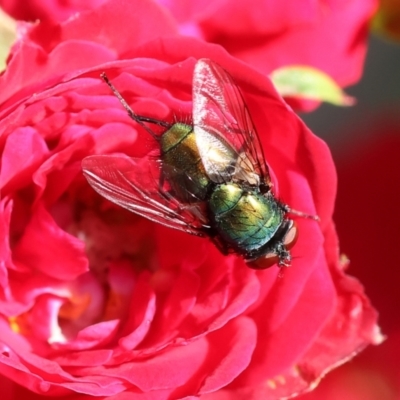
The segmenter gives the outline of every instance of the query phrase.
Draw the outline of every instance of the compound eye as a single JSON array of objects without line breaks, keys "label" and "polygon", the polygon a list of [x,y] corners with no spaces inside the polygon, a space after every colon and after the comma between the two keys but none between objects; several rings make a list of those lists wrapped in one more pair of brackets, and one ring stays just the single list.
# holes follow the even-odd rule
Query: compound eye
[{"label": "compound eye", "polygon": [[287,250],[290,250],[296,244],[298,237],[298,229],[297,225],[295,221],[291,221],[292,223],[291,227],[290,228],[286,234],[284,238],[283,243]]}]

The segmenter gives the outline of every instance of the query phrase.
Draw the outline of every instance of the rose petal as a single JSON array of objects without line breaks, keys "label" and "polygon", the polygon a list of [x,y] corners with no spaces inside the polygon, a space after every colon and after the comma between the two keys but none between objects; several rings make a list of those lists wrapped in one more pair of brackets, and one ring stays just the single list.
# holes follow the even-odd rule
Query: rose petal
[{"label": "rose petal", "polygon": [[66,345],[58,345],[59,349],[69,350],[73,352],[78,351],[89,349],[99,346],[103,346],[110,342],[114,337],[119,327],[120,323],[119,321],[106,321],[91,325],[86,328],[82,329],[74,340],[70,340]]},{"label": "rose petal", "polygon": [[131,307],[128,309],[135,309],[135,313],[131,314],[126,322],[119,341],[119,345],[121,346],[122,353],[120,357],[116,356],[114,363],[118,363],[132,359],[133,354],[126,354],[126,351],[131,351],[135,348],[146,338],[154,320],[156,311],[156,297],[152,288],[148,283],[149,278],[148,274],[144,274],[137,280],[130,303]]},{"label": "rose petal", "polygon": [[[196,301],[196,297],[200,283],[197,275],[190,271],[182,270],[178,276],[172,276],[167,278],[170,284],[162,288],[166,295],[159,293],[162,297],[167,296],[159,305],[163,312],[158,314],[158,318],[153,322],[152,331],[152,335],[148,335],[145,342],[148,347],[153,341],[153,345],[157,346],[166,341],[175,339],[177,334],[182,338],[191,337],[189,332],[186,333],[184,329],[180,326],[191,311]],[[157,272],[152,278],[154,284],[157,279]]]},{"label": "rose petal", "polygon": [[72,0],[68,0],[61,3],[51,1],[29,0],[22,5],[18,0],[15,1],[11,0],[2,0],[0,3],[2,8],[8,13],[18,20],[23,20],[34,21],[38,20],[45,21],[49,20],[56,21],[63,21],[75,13],[93,9],[105,1],[106,0],[89,0],[82,3]]},{"label": "rose petal", "polygon": [[[68,280],[74,279],[88,270],[88,261],[84,252],[84,244],[78,239],[62,230],[57,226],[52,218],[41,204],[36,209],[27,227],[23,236],[13,252],[14,256],[15,262],[20,263],[51,277],[59,279]],[[43,250],[43,245],[46,249],[45,253]]]},{"label": "rose petal", "polygon": [[10,246],[9,240],[10,224],[13,202],[3,198],[0,202],[0,237],[4,239],[0,242],[0,260],[2,260],[0,263],[0,285],[3,290],[3,294],[4,298],[9,299],[9,293],[7,289],[8,285],[8,274],[7,269],[12,267],[11,251]]},{"label": "rose petal", "polygon": [[110,349],[102,349],[100,350],[90,350],[74,352],[75,351],[68,352],[67,354],[53,357],[53,361],[59,364],[65,368],[72,367],[78,367],[85,366],[89,364],[93,366],[98,366],[103,365],[109,361],[113,355],[113,351]]},{"label": "rose petal", "polygon": [[[82,368],[78,373],[83,376],[94,374],[100,374],[105,377],[112,377],[125,380],[141,389],[144,393],[152,390],[177,388],[190,380],[204,362],[207,354],[208,346],[206,339],[199,339],[186,345],[172,346],[166,351],[161,352],[155,356],[141,359],[137,357],[137,360],[112,367],[106,368]],[[191,360],[190,364],[186,360]]]},{"label": "rose petal", "polygon": [[2,155],[0,175],[0,186],[2,186],[4,191],[10,190],[3,186],[10,184],[14,181],[18,180],[19,185],[26,184],[39,164],[48,154],[48,149],[45,143],[38,133],[32,128],[27,127],[17,129],[7,137]]},{"label": "rose petal", "polygon": [[246,368],[251,360],[256,344],[257,332],[257,328],[252,319],[244,317],[239,317],[232,321],[222,329],[217,331],[209,336],[209,339],[212,344],[213,351],[209,353],[206,376],[202,385],[199,393],[203,394],[217,390],[227,385]]}]

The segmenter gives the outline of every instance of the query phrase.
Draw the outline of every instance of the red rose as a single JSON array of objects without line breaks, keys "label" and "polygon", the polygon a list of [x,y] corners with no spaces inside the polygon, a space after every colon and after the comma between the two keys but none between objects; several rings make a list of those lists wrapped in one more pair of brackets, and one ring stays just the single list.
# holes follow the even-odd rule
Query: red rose
[{"label": "red rose", "polygon": [[[263,73],[268,74],[281,67],[296,65],[304,65],[320,69],[332,77],[342,87],[355,83],[360,79],[366,51],[368,24],[377,7],[378,0],[326,0],[312,1],[297,0],[290,3],[275,1],[261,1],[257,0],[229,2],[221,0],[203,1],[157,0],[167,8],[176,20],[182,34],[200,38],[221,45],[233,55],[255,67]],[[79,3],[71,1],[13,0],[0,0],[0,5],[16,19],[61,21],[79,12],[97,7],[106,0],[94,0]],[[304,108],[307,104],[299,105],[296,101],[295,105]]]},{"label": "red rose", "polygon": [[377,0],[326,0],[313,1],[296,0],[289,3],[280,1],[260,1],[256,0],[229,2],[221,0],[213,1],[197,1],[157,0],[168,8],[180,24],[180,31],[191,36],[201,37],[211,42],[221,44],[233,55],[247,62],[266,74],[270,74],[274,70],[283,66],[294,65],[305,65],[320,69],[335,79],[342,87],[357,82],[361,76],[366,49],[366,44],[369,21],[377,6]]},{"label": "red rose", "polygon": [[392,400],[400,398],[400,316],[398,309],[400,298],[399,286],[400,276],[397,257],[398,241],[397,225],[400,218],[400,192],[397,184],[400,161],[398,156],[400,149],[400,124],[398,118],[396,123],[386,114],[380,120],[370,124],[369,130],[362,126],[355,133],[354,124],[344,137],[358,139],[346,146],[341,146],[336,158],[338,167],[338,196],[335,217],[342,247],[351,260],[351,273],[361,279],[367,291],[379,310],[379,320],[386,337],[385,343],[378,347],[371,347],[347,364],[327,376],[315,391],[304,396],[304,400],[335,399],[368,400]]},{"label": "red rose", "polygon": [[[228,55],[222,48],[175,34],[174,24],[153,2],[139,0],[134,3],[114,1],[51,30],[39,25],[31,29],[15,46],[7,68],[0,81],[1,181],[1,288],[0,371],[10,388],[10,380],[21,385],[10,389],[11,398],[20,398],[26,390],[47,396],[90,395],[117,399],[134,398],[174,399],[194,396],[242,398],[280,397],[307,389],[322,373],[371,342],[379,341],[375,314],[358,283],[343,274],[338,258],[337,239],[332,220],[336,180],[332,160],[326,145],[313,135],[276,93],[269,79]],[[258,272],[248,268],[240,257],[223,257],[210,241],[165,228],[114,206],[96,194],[83,177],[80,165],[83,158],[93,154],[120,153],[139,156],[154,148],[154,141],[128,117],[118,102],[98,76],[104,71],[137,113],[163,119],[176,115],[188,121],[192,111],[191,93],[193,68],[197,58],[210,58],[230,72],[242,91],[259,132],[269,165],[276,176],[278,196],[293,208],[320,215],[321,222],[299,219],[299,239],[292,251],[294,261],[280,280],[276,268]]]},{"label": "red rose", "polygon": [[10,15],[16,19],[20,20],[33,21],[39,20],[44,21],[63,21],[75,14],[82,11],[93,9],[103,4],[106,0],[86,0],[81,2],[72,0],[4,0],[0,0],[0,7]]}]

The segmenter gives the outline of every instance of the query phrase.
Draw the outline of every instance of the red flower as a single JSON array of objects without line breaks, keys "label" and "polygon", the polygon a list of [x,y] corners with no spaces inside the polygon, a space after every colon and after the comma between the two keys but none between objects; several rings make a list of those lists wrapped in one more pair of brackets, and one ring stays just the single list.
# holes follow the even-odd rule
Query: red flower
[{"label": "red flower", "polygon": [[208,1],[157,0],[161,4],[165,5],[179,22],[181,32],[196,37],[201,37],[211,42],[220,44],[232,54],[267,74],[280,67],[291,65],[308,65],[326,72],[342,86],[357,82],[361,76],[366,49],[368,24],[377,6],[377,0],[326,0],[312,1],[296,0],[291,2],[250,0],[245,1],[229,2],[221,0]]},{"label": "red flower", "polygon": [[339,183],[338,198],[335,216],[343,250],[347,253],[351,260],[350,272],[361,279],[367,291],[379,310],[379,320],[387,340],[380,346],[369,348],[355,359],[327,376],[315,391],[304,396],[304,400],[335,399],[368,400],[392,400],[400,398],[400,367],[398,362],[400,355],[400,316],[398,309],[400,298],[399,286],[400,276],[397,253],[398,243],[398,224],[400,220],[400,191],[397,184],[400,161],[398,156],[400,149],[400,124],[393,121],[387,114],[375,122],[369,130],[362,125],[358,133],[351,129],[346,137],[359,138],[345,147],[341,146],[337,158]]},{"label": "red flower", "polygon": [[[198,1],[184,0],[158,0],[174,17],[182,34],[199,38],[221,45],[233,55],[253,66],[265,74],[269,74],[278,68],[293,65],[305,65],[320,69],[332,77],[342,87],[355,83],[360,79],[366,51],[368,24],[378,5],[378,0],[324,0],[314,1],[296,0],[289,3],[275,0],[262,1],[256,0],[239,1],[209,0]],[[82,2],[67,1],[19,0],[0,0],[0,5],[16,19],[62,21],[78,12],[95,8],[106,0],[94,0]]]},{"label": "red flower", "polygon": [[10,15],[19,20],[34,21],[38,20],[45,21],[61,22],[67,19],[78,12],[94,9],[102,4],[107,0],[86,0],[81,2],[72,0],[22,0],[0,0],[0,7]]},{"label": "red flower", "polygon": [[[332,161],[326,145],[313,135],[277,94],[268,79],[215,46],[175,34],[173,22],[152,2],[138,0],[134,4],[116,0],[51,30],[40,25],[31,29],[15,46],[7,68],[0,81],[1,183],[1,228],[3,235],[0,272],[1,347],[0,372],[7,379],[4,388],[10,389],[9,379],[33,392],[47,396],[76,395],[111,396],[115,398],[182,398],[195,395],[275,398],[304,390],[323,372],[371,342],[379,341],[375,314],[357,282],[343,274],[337,251],[338,244],[332,220],[336,180]],[[280,280],[275,269],[254,272],[238,256],[223,257],[210,242],[157,225],[116,207],[99,197],[82,177],[81,160],[91,154],[122,153],[139,156],[155,146],[151,138],[130,119],[98,75],[105,71],[137,113],[164,120],[174,114],[186,120],[191,116],[191,80],[196,59],[208,57],[228,70],[241,88],[261,138],[269,164],[278,184],[279,197],[296,209],[318,214],[322,222],[298,219],[300,237],[292,252],[295,260]],[[11,388],[13,398],[20,398],[22,388]]]}]

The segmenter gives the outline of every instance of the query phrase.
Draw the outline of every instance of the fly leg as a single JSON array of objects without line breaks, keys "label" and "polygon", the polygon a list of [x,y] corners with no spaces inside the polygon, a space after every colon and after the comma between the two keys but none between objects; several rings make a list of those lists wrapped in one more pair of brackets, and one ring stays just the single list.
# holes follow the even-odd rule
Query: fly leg
[{"label": "fly leg", "polygon": [[288,205],[283,203],[279,203],[280,206],[282,210],[286,213],[288,213],[302,218],[311,219],[315,221],[320,221],[320,220],[319,216],[315,215],[308,214],[301,211],[300,211],[293,209]]},{"label": "fly leg", "polygon": [[275,251],[279,259],[278,264],[279,267],[290,267],[292,258],[290,253],[282,242],[278,242],[275,247]]}]

